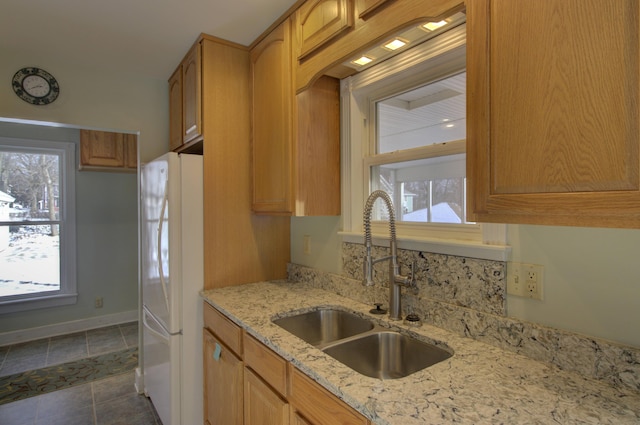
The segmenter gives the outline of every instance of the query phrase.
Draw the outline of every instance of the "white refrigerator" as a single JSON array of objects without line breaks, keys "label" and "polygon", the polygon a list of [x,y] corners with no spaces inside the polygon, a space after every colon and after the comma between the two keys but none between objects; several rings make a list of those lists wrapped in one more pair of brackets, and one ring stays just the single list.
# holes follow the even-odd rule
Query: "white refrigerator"
[{"label": "white refrigerator", "polygon": [[202,155],[168,153],[141,167],[141,233],[142,351],[140,363],[145,394],[150,398],[164,425],[190,425],[203,423],[202,334],[202,305],[199,294],[203,287],[203,170]]}]

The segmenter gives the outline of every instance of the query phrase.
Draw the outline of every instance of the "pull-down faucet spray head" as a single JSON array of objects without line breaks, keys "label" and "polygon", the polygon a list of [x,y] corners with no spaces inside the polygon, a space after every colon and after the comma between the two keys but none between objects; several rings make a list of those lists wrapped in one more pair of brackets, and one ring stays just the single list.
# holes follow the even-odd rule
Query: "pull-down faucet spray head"
[{"label": "pull-down faucet spray head", "polygon": [[[396,241],[395,218],[395,214],[391,198],[387,193],[381,190],[376,190],[370,194],[365,204],[363,217],[363,221],[365,234],[365,257],[363,267],[363,285],[368,286],[374,285],[373,276],[373,265],[380,261],[391,259],[395,262],[396,254]],[[382,199],[386,206],[389,217],[389,226],[391,242],[391,251],[390,256],[374,260],[373,261],[372,254],[371,217],[374,204],[378,198]]]}]

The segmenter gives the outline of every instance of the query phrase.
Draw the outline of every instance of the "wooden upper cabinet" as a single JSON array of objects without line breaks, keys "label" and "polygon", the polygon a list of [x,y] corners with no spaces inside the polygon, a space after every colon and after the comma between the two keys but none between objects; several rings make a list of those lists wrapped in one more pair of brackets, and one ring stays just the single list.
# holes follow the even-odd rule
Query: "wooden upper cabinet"
[{"label": "wooden upper cabinet", "polygon": [[292,45],[289,19],[275,29],[251,51],[252,104],[253,198],[252,208],[255,213],[307,216],[340,214],[340,124],[339,81],[330,77],[321,77],[311,88],[295,96],[292,83]]},{"label": "wooden upper cabinet", "polygon": [[169,148],[171,152],[181,147],[183,143],[183,131],[182,118],[183,110],[182,106],[183,102],[182,95],[182,68],[180,65],[169,80],[169,109],[170,113],[169,122],[170,129]]},{"label": "wooden upper cabinet", "polygon": [[191,148],[196,143],[201,141],[203,136],[202,119],[202,48],[200,39],[192,47],[169,79],[169,133],[169,150],[180,152]]},{"label": "wooden upper cabinet", "polygon": [[296,12],[296,23],[298,54],[298,59],[302,59],[324,44],[336,37],[353,26],[354,21],[352,0],[308,0],[299,7]]},{"label": "wooden upper cabinet", "polygon": [[381,6],[391,3],[391,2],[395,0],[356,0],[356,8],[358,12],[358,17],[362,19],[366,19],[370,15],[375,12],[379,11]]},{"label": "wooden upper cabinet", "polygon": [[122,171],[135,172],[137,168],[137,136],[134,134],[89,130],[80,130],[80,169],[85,170]]},{"label": "wooden upper cabinet", "polygon": [[475,0],[467,3],[468,24],[468,126],[467,147],[469,212],[477,221],[494,222],[640,228],[640,138],[639,117],[640,93],[639,38],[640,34],[638,2],[634,0]]},{"label": "wooden upper cabinet", "polygon": [[253,206],[254,212],[291,214],[293,190],[292,169],[292,144],[293,94],[291,74],[291,44],[290,21],[286,20],[250,51],[252,102]]},{"label": "wooden upper cabinet", "polygon": [[196,43],[189,52],[185,58],[182,65],[183,94],[183,134],[184,138],[183,142],[186,143],[202,135],[201,82],[201,47],[200,43]]}]

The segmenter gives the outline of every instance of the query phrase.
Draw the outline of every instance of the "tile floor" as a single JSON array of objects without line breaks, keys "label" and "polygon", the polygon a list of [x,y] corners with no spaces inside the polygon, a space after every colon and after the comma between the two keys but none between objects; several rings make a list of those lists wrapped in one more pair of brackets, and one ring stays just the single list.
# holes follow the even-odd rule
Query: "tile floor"
[{"label": "tile floor", "polygon": [[[151,425],[161,425],[154,408],[147,398],[137,393],[134,386],[134,372],[129,372],[14,402],[0,405],[0,425]],[[0,377],[87,357],[107,353],[137,346],[138,340],[138,330],[137,323],[130,323],[7,346],[0,347]]]}]

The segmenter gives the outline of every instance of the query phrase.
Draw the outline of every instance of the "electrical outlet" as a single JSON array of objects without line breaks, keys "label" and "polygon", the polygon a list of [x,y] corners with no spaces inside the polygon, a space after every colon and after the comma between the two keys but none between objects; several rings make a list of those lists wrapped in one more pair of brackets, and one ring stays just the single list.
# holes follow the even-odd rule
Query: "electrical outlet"
[{"label": "electrical outlet", "polygon": [[103,298],[101,297],[96,297],[95,300],[95,308],[102,308],[103,306]]},{"label": "electrical outlet", "polygon": [[544,267],[541,265],[510,262],[507,265],[507,294],[539,300],[543,300],[543,273]]}]

